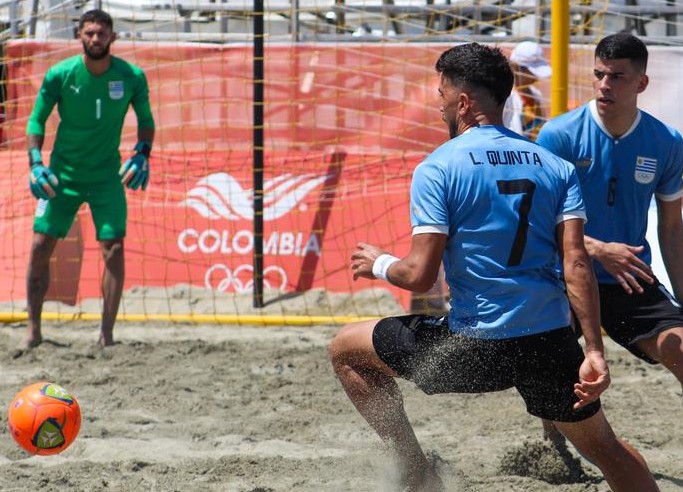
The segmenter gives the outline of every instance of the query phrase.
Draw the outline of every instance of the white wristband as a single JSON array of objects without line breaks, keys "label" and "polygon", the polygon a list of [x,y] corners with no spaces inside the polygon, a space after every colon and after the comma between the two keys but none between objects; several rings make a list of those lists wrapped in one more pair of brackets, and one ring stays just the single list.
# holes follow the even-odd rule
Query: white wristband
[{"label": "white wristband", "polygon": [[387,273],[390,266],[395,263],[399,261],[399,258],[389,254],[381,254],[374,262],[372,268],[372,272],[374,276],[378,279],[387,280]]}]

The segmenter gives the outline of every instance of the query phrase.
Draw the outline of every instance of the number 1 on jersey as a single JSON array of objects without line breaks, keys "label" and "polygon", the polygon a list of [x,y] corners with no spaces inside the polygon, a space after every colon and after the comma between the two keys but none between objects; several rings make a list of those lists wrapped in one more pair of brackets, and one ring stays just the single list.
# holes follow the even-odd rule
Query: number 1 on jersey
[{"label": "number 1 on jersey", "polygon": [[497,180],[498,193],[507,195],[516,194],[523,194],[518,212],[519,218],[517,229],[509,256],[507,262],[507,266],[515,266],[520,264],[527,241],[527,233],[529,225],[528,218],[532,203],[533,196],[536,186],[534,182],[528,179],[520,179],[516,180]]},{"label": "number 1 on jersey", "polygon": [[101,117],[101,106],[102,106],[101,102],[102,102],[100,98],[99,98],[97,99],[96,100],[96,119],[98,119],[98,121]]}]

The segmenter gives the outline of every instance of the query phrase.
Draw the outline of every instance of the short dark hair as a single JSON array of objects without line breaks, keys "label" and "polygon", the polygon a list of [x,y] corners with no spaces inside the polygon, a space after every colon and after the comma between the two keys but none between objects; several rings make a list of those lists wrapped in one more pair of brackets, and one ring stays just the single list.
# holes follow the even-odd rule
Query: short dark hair
[{"label": "short dark hair", "polygon": [[472,42],[456,46],[443,52],[436,64],[436,71],[444,76],[454,85],[466,87],[470,89],[483,89],[501,106],[505,103],[511,92],[514,82],[514,75],[507,58],[499,48]]},{"label": "short dark hair", "polygon": [[83,13],[79,19],[78,28],[79,30],[83,28],[84,24],[89,22],[94,23],[101,24],[107,26],[111,30],[113,30],[113,21],[111,16],[106,12],[102,10],[98,9],[94,9]]},{"label": "short dark hair", "polygon": [[622,32],[607,36],[600,41],[596,47],[595,52],[595,57],[604,60],[628,59],[635,65],[645,73],[647,68],[648,56],[648,51],[646,45],[638,37],[626,32]]}]

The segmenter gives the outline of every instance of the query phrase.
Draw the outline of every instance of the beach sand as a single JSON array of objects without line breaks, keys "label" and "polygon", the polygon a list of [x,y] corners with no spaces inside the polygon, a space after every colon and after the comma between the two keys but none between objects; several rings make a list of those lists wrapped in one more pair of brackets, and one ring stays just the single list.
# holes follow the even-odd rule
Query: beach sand
[{"label": "beach sand", "polygon": [[[350,403],[331,370],[326,347],[338,326],[280,327],[144,323],[118,323],[115,332],[117,345],[104,349],[97,347],[97,322],[45,323],[43,345],[20,355],[16,351],[26,325],[20,323],[0,326],[1,400],[4,406],[0,445],[0,491],[98,491],[139,492],[204,491],[245,492],[396,491],[395,472],[384,448]],[[522,399],[512,390],[492,394],[424,396],[409,383],[401,381],[407,412],[425,449],[436,460],[450,490],[477,492],[551,491],[578,492],[608,491],[607,485],[593,466],[578,458],[572,448],[564,459],[542,443],[540,422],[526,414]],[[607,351],[613,382],[603,398],[603,406],[617,434],[636,446],[647,459],[663,492],[683,491],[683,434],[680,429],[682,404],[677,380],[661,367],[645,365],[607,339]],[[82,429],[74,444],[60,455],[45,457],[30,456],[16,446],[6,430],[6,407],[16,392],[26,384],[45,379],[63,385],[79,399],[83,415]]]}]

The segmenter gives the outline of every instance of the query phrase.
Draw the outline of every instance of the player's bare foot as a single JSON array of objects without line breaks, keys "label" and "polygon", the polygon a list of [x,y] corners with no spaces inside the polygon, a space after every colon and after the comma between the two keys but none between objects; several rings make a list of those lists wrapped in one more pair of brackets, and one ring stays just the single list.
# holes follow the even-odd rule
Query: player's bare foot
[{"label": "player's bare foot", "polygon": [[409,473],[404,474],[402,488],[402,492],[444,492],[445,490],[443,482],[432,465],[419,469],[413,470]]},{"label": "player's bare foot", "polygon": [[24,338],[20,343],[18,348],[21,350],[28,350],[36,347],[40,345],[43,341],[42,336],[38,335],[29,335]]},{"label": "player's bare foot", "polygon": [[100,346],[104,347],[113,346],[114,344],[113,335],[111,334],[106,334],[103,332],[101,332],[100,335],[98,342]]}]

